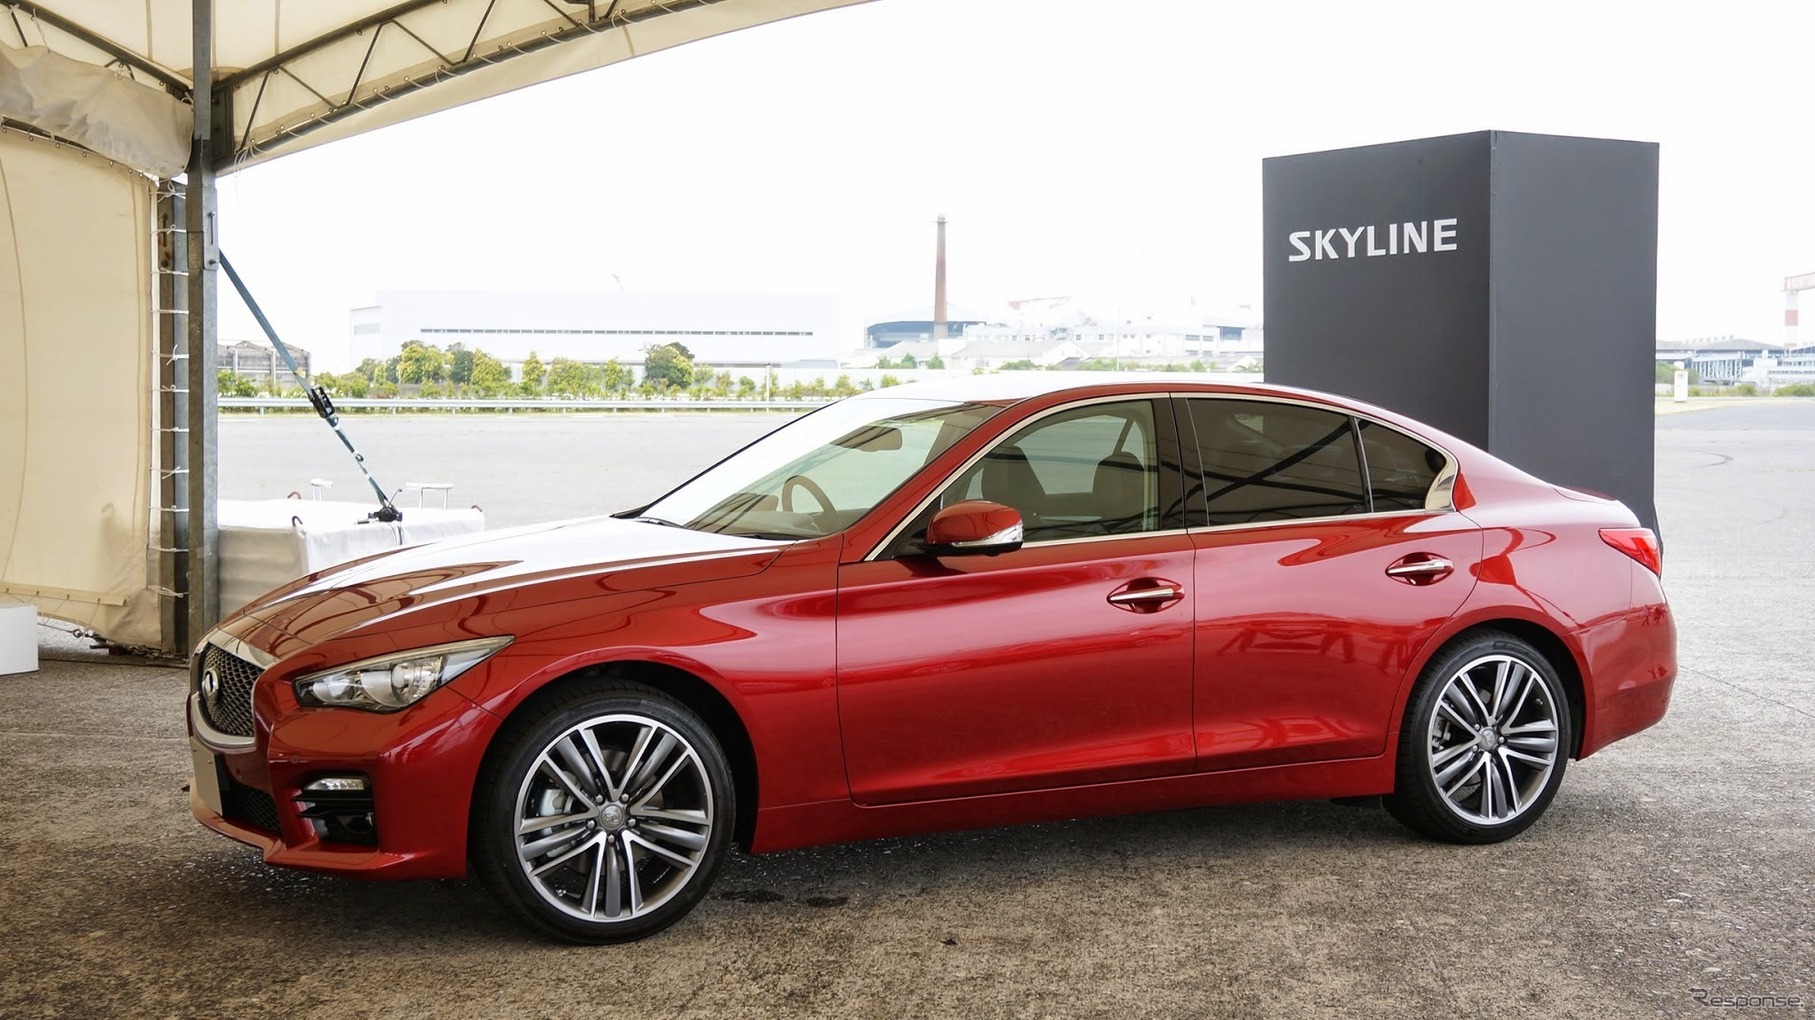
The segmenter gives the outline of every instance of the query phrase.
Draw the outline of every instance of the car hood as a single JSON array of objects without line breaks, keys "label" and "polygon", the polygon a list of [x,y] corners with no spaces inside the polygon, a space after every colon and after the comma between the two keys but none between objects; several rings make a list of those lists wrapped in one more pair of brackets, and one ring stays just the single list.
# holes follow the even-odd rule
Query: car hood
[{"label": "car hood", "polygon": [[604,517],[551,523],[460,537],[399,549],[305,576],[254,601],[238,613],[310,644],[348,632],[379,619],[405,613],[420,616],[433,609],[488,595],[487,609],[527,609],[543,604],[751,575],[764,570],[780,553],[783,543]]}]

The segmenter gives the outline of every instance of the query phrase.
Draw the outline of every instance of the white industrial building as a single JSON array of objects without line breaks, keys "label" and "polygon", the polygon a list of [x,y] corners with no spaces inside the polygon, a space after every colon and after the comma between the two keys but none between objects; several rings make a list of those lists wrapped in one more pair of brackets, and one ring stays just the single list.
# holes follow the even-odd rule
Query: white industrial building
[{"label": "white industrial building", "polygon": [[366,358],[389,359],[412,339],[445,349],[455,343],[488,352],[515,371],[532,350],[544,364],[557,357],[599,364],[613,358],[628,366],[642,363],[646,348],[678,341],[691,351],[697,363],[728,366],[836,367],[839,358],[837,297],[830,295],[700,294],[605,292],[503,292],[383,290],[371,306],[351,310],[351,358],[356,363]]},{"label": "white industrial building", "polygon": [[[995,370],[1012,363],[1030,362],[1039,367],[1066,368],[1084,360],[1104,359],[1130,367],[1152,367],[1198,360],[1226,368],[1260,365],[1264,357],[1264,329],[1250,318],[1231,316],[1214,321],[1202,316],[1176,322],[1160,322],[1153,319],[1107,323],[1076,313],[1062,317],[1049,315],[1029,321],[1027,316],[1010,315],[1016,322],[961,322],[942,339],[911,338],[899,331],[888,334],[890,345],[873,344],[853,364],[871,365],[880,357],[895,361],[909,354],[921,364],[936,356],[949,368]],[[878,323],[867,331],[872,340],[885,328],[915,324],[911,322]]]},{"label": "white industrial building", "polygon": [[1725,336],[1657,343],[1656,360],[1695,369],[1703,383],[1718,385],[1748,383],[1769,388],[1794,384],[1815,382],[1815,345],[1794,348],[1781,344]]}]

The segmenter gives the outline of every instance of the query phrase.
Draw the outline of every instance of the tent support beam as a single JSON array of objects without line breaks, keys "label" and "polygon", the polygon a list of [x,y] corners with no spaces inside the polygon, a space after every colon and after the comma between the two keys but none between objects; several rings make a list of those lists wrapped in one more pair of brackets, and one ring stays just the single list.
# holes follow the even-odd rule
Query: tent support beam
[{"label": "tent support beam", "polygon": [[151,77],[173,95],[187,100],[191,91],[189,84],[140,56],[79,24],[55,13],[30,0],[0,0],[0,4],[71,36],[105,53],[117,62]]},{"label": "tent support beam", "polygon": [[184,188],[184,213],[187,255],[185,336],[187,389],[186,426],[186,492],[187,496],[186,587],[187,604],[185,646],[194,646],[214,625],[220,617],[218,557],[217,288],[218,246],[216,200],[215,108],[209,83],[213,76],[213,0],[192,0],[195,80],[203,86],[194,89],[194,123],[191,155]]},{"label": "tent support beam", "polygon": [[259,137],[252,137],[250,123],[245,136],[237,140],[230,157],[223,154],[222,164],[250,157],[262,148],[305,135],[356,114],[505,60],[523,57],[575,39],[725,2],[721,0],[666,0],[660,5],[627,13],[620,12],[618,2],[611,3],[594,19],[580,22],[575,15],[559,10],[566,27],[514,44],[503,50],[478,51],[479,38],[493,5],[487,5],[475,23],[474,34],[464,53],[444,54],[429,47],[439,60],[439,65],[416,76],[376,87],[363,96],[357,90],[364,77],[364,65],[350,83],[308,83],[291,67],[298,59],[349,38],[355,28],[362,30],[392,24],[428,48],[428,44],[405,23],[402,17],[428,4],[420,2],[405,3],[295,47],[222,79],[214,88],[217,100],[240,90],[253,88],[252,81],[280,73],[289,76],[318,98],[346,94],[339,103],[324,100],[320,111],[295,124],[273,128]]}]

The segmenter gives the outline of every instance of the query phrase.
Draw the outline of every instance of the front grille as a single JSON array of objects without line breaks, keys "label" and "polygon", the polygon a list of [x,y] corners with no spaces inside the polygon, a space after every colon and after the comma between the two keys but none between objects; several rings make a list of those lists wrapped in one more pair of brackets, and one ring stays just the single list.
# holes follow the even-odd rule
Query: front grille
[{"label": "front grille", "polygon": [[213,645],[209,645],[204,653],[201,671],[197,679],[202,711],[209,725],[222,734],[251,738],[254,732],[251,700],[254,683],[262,671],[257,665],[233,655]]},{"label": "front grille", "polygon": [[275,802],[272,797],[261,790],[234,782],[229,779],[222,789],[223,813],[227,819],[276,835],[281,829]]}]

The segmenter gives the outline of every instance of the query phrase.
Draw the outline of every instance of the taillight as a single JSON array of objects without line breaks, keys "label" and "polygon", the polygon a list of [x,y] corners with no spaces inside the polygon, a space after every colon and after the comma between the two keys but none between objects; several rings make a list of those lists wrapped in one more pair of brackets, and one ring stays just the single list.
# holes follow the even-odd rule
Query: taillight
[{"label": "taillight", "polygon": [[1661,577],[1661,547],[1656,536],[1649,528],[1605,528],[1600,530],[1600,535],[1604,542],[1635,560]]}]

